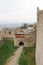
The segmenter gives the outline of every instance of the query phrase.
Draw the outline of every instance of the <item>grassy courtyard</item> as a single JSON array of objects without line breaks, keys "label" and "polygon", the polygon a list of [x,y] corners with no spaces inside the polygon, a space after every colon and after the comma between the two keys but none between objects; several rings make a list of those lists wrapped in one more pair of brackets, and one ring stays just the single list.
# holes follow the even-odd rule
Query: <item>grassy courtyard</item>
[{"label": "grassy courtyard", "polygon": [[13,55],[13,51],[14,53],[18,47],[15,47],[14,44],[13,40],[5,40],[3,45],[0,49],[0,65],[4,65],[7,59],[12,55]]},{"label": "grassy courtyard", "polygon": [[36,65],[35,62],[35,46],[33,47],[24,47],[23,51],[19,60],[19,65]]}]

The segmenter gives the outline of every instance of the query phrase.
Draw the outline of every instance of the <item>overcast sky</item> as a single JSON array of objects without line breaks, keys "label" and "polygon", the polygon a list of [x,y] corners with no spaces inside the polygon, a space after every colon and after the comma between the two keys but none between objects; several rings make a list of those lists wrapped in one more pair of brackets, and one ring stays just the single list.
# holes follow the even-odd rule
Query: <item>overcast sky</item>
[{"label": "overcast sky", "polygon": [[32,22],[30,23],[36,22],[36,16],[37,12],[35,11],[37,11],[37,7],[40,7],[38,8],[43,9],[43,0],[0,0],[0,24],[5,23],[24,23],[25,22],[29,23]]}]

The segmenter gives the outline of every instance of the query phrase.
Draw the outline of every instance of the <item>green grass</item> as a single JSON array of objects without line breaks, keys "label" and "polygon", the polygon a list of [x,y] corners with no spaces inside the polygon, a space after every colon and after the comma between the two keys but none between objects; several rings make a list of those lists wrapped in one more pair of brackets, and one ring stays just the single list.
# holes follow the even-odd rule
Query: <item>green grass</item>
[{"label": "green grass", "polygon": [[14,44],[13,40],[5,40],[3,45],[0,49],[0,65],[5,65],[6,61],[13,53],[14,52],[15,52],[18,47],[15,47]]},{"label": "green grass", "polygon": [[36,65],[35,60],[35,46],[33,47],[24,47],[23,51],[19,60],[19,65]]}]

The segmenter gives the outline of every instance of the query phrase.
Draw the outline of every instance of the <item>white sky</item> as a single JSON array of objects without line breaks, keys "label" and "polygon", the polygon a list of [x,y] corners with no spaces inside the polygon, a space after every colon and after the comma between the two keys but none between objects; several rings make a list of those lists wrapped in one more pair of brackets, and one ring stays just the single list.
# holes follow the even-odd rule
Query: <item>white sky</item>
[{"label": "white sky", "polygon": [[0,24],[5,23],[16,23],[14,22],[19,23],[24,23],[25,22],[29,23],[32,22],[30,23],[36,22],[36,20],[37,16],[36,18],[37,13],[36,10],[37,12],[37,7],[40,7],[38,8],[43,9],[43,0],[0,0]]}]

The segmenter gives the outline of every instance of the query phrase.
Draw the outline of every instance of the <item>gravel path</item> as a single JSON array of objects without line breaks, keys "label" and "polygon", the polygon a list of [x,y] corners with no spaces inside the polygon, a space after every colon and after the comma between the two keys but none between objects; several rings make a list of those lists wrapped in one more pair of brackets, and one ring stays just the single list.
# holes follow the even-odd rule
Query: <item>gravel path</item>
[{"label": "gravel path", "polygon": [[18,62],[20,57],[23,50],[23,46],[20,46],[13,56],[9,59],[9,63],[8,61],[6,65],[18,65]]}]

